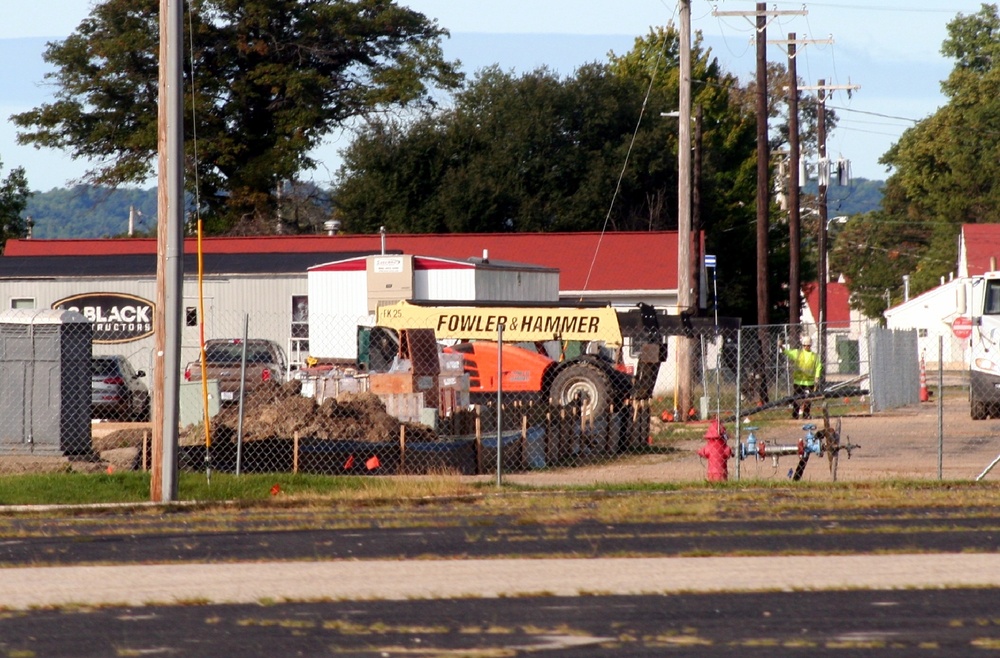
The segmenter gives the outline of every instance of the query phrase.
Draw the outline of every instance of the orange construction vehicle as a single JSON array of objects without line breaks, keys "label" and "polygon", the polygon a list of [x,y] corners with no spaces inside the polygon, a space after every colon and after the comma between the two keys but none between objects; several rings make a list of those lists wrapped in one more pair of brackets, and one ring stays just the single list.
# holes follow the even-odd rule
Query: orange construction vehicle
[{"label": "orange construction vehicle", "polygon": [[[408,330],[432,330],[442,352],[462,355],[464,372],[470,376],[470,393],[477,398],[495,397],[499,390],[512,397],[542,399],[561,406],[579,400],[588,415],[604,413],[612,404],[619,405],[627,399],[640,400],[651,397],[659,366],[667,357],[667,334],[660,325],[669,324],[676,329],[669,333],[680,333],[680,324],[669,320],[670,316],[647,305],[619,309],[602,303],[581,304],[526,303],[522,305],[482,302],[424,302],[405,301],[379,307],[375,327],[359,327],[359,365],[371,372],[389,371],[399,352],[400,335]],[[633,369],[625,365],[623,355],[626,349],[638,360]],[[503,352],[501,356],[497,340],[502,330]],[[498,361],[502,357],[502,376],[498,382]]]}]

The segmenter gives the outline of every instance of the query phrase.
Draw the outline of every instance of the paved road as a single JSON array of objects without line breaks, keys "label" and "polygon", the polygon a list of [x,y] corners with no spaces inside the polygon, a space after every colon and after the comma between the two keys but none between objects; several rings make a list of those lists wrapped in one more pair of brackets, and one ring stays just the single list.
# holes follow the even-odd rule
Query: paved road
[{"label": "paved road", "polygon": [[307,515],[274,513],[274,520],[292,529],[269,528],[268,518],[243,522],[229,520],[220,531],[221,521],[215,517],[181,522],[169,516],[132,523],[127,519],[82,516],[60,520],[28,519],[8,525],[5,539],[0,539],[0,565],[55,565],[160,562],[365,559],[488,558],[500,556],[541,557],[586,557],[629,556],[664,557],[689,555],[762,554],[779,550],[782,554],[904,552],[993,552],[1000,544],[1000,514],[993,510],[941,509],[865,513],[862,518],[820,514],[813,518],[802,518],[693,522],[603,523],[596,521],[545,524],[521,522],[513,518],[469,516],[463,519],[422,517],[409,527],[383,527],[379,524],[341,529],[317,527],[295,528],[296,523],[311,523]]},{"label": "paved road", "polygon": [[995,621],[995,596],[1000,587],[999,515],[990,508],[827,510],[776,518],[609,524],[597,522],[529,523],[521,515],[482,517],[459,505],[405,513],[411,525],[385,528],[400,520],[383,516],[367,525],[319,510],[268,510],[268,514],[226,514],[227,524],[206,513],[110,515],[103,513],[5,518],[0,546],[0,599],[0,655],[130,655],[167,654],[193,656],[354,655],[358,656],[459,655],[659,656],[669,649],[687,656],[766,656],[806,650],[811,655],[854,655],[895,648],[903,655],[967,656],[971,651],[1000,646],[1000,623]]},{"label": "paved road", "polygon": [[907,590],[875,592],[815,592],[744,594],[688,594],[673,596],[608,596],[398,601],[339,601],[274,605],[194,605],[163,607],[38,610],[22,615],[6,613],[0,622],[2,655],[61,656],[284,656],[461,657],[476,658],[524,656],[592,657],[731,656],[742,658],[772,658],[776,656],[924,656],[963,658],[996,648],[995,590],[965,590]]},{"label": "paved road", "polygon": [[662,656],[667,651],[688,656],[860,655],[896,650],[897,654],[960,658],[1000,646],[1000,625],[995,616],[996,589],[1000,582],[1000,554],[951,554],[945,555],[534,560],[360,561],[12,568],[0,570],[0,603],[8,609],[0,620],[0,651],[8,655],[59,656],[181,655],[186,656],[470,656]]}]

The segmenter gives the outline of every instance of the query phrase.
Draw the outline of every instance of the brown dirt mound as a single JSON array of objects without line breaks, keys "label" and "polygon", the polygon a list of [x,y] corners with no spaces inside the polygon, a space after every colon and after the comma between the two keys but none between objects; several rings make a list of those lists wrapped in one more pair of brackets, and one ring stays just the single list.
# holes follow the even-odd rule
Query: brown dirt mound
[{"label": "brown dirt mound", "polygon": [[144,428],[128,428],[116,430],[102,436],[94,436],[92,441],[94,453],[99,454],[107,450],[126,448],[136,448],[140,447],[144,436],[151,437],[152,432],[151,428]]},{"label": "brown dirt mound", "polygon": [[[340,400],[328,399],[320,406],[314,399],[300,396],[301,382],[293,381],[285,384],[273,394],[245,406],[242,428],[244,441],[249,441],[279,438],[306,437],[331,440],[356,440],[372,442],[388,441],[398,437],[400,425],[405,425],[407,437],[417,441],[433,441],[437,436],[424,426],[402,423],[396,418],[387,413],[384,405],[377,396],[367,393],[343,395]],[[213,442],[235,441],[239,428],[239,407],[225,407],[212,421]],[[199,442],[204,436],[204,428],[200,425],[188,428],[183,432],[182,443],[189,443],[191,438]]]}]

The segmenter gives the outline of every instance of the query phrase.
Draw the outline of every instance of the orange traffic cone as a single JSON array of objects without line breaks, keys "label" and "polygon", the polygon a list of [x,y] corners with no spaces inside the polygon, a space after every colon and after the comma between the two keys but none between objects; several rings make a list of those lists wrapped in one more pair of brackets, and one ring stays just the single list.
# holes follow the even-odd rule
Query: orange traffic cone
[{"label": "orange traffic cone", "polygon": [[920,385],[919,398],[921,402],[925,402],[929,401],[929,393],[927,388],[925,364],[924,357],[921,355],[920,364]]}]

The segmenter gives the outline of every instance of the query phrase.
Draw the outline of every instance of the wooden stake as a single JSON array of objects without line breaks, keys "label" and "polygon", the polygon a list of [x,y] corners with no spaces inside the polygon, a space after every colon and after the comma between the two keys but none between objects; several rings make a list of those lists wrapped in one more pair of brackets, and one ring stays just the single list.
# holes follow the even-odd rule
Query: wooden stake
[{"label": "wooden stake", "polygon": [[482,473],[482,446],[481,442],[482,438],[481,433],[481,406],[477,404],[475,411],[475,422],[474,420],[475,433],[476,471],[476,475]]},{"label": "wooden stake", "polygon": [[527,468],[528,464],[528,457],[527,438],[528,418],[526,413],[522,411],[521,443],[521,452],[520,459],[522,468]]},{"label": "wooden stake", "polygon": [[149,437],[149,432],[144,430],[141,446],[141,466],[143,472],[147,472],[149,467],[148,463]]},{"label": "wooden stake", "polygon": [[293,435],[293,474],[297,474],[299,469],[299,435],[297,431]]},{"label": "wooden stake", "polygon": [[401,424],[400,427],[399,443],[400,445],[400,464],[399,468],[400,472],[404,471],[405,464],[406,444],[406,430],[405,425]]}]

